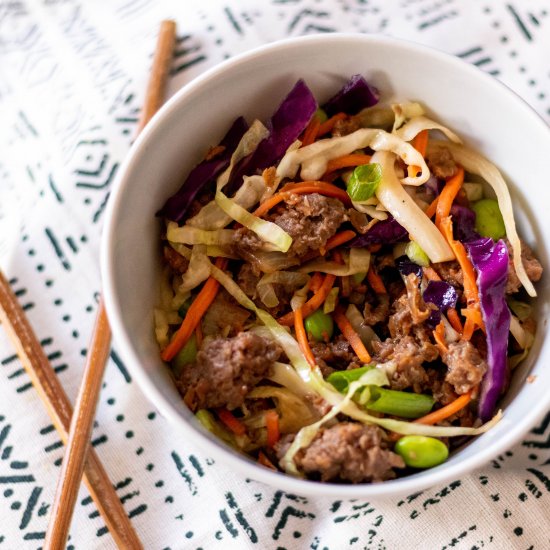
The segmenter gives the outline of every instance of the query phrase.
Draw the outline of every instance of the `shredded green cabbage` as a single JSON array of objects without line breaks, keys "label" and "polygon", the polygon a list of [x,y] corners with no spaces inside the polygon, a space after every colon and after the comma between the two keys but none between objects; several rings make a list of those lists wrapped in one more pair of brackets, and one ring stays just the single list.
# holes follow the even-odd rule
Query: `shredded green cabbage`
[{"label": "shredded green cabbage", "polygon": [[379,200],[393,216],[409,233],[429,257],[432,262],[436,263],[453,260],[454,255],[443,235],[404,189],[396,175],[394,166],[396,158],[392,153],[384,152],[376,152],[372,158],[372,162],[379,162],[382,166],[382,179],[376,193]]},{"label": "shredded green cabbage", "polygon": [[279,302],[274,289],[273,284],[281,284],[285,286],[285,288],[291,290],[301,285],[305,285],[309,280],[309,276],[305,274],[301,273],[286,271],[275,271],[275,272],[264,275],[259,281],[257,285],[257,293],[263,304],[270,308],[275,307],[279,304]]},{"label": "shredded green cabbage", "polygon": [[[209,230],[221,229],[228,225],[233,220],[218,205],[214,199],[207,204],[194,216],[187,220],[186,224],[195,227],[202,229]],[[266,184],[262,176],[257,175],[253,176],[244,176],[243,183],[233,198],[234,202],[240,206],[248,210],[258,203],[266,188]]]},{"label": "shredded green cabbage", "polygon": [[211,264],[207,257],[205,245],[195,245],[192,249],[188,268],[182,276],[182,282],[178,289],[179,293],[185,293],[195,288],[209,277]]},{"label": "shredded green cabbage", "polygon": [[446,127],[424,116],[415,116],[394,133],[406,141],[410,141],[415,138],[417,134],[424,130],[439,130],[450,140],[456,143],[462,143],[462,140],[453,132]]},{"label": "shredded green cabbage", "polygon": [[223,229],[212,231],[204,230],[186,225],[179,227],[177,223],[169,221],[167,225],[167,240],[171,242],[177,243],[197,245],[197,244],[216,245],[223,247],[227,247],[233,243],[235,231],[228,229]]},{"label": "shredded green cabbage", "polygon": [[[421,185],[429,179],[430,172],[422,155],[410,144],[393,134],[377,129],[360,129],[345,136],[319,140],[307,146],[293,151],[287,152],[277,167],[277,176],[294,178],[301,165],[301,177],[305,180],[317,180],[326,172],[328,162],[343,155],[368,147],[376,151],[391,151],[401,158],[408,165],[418,166],[421,170],[420,176],[408,176],[402,179],[403,184],[416,186]],[[370,162],[376,162],[373,157]]]},{"label": "shredded green cabbage", "polygon": [[292,244],[292,237],[276,224],[260,218],[249,212],[245,209],[229,198],[220,191],[217,191],[215,198],[216,202],[225,213],[235,220],[255,233],[265,242],[270,243],[276,247],[276,249],[282,252],[287,252]]},{"label": "shredded green cabbage", "polygon": [[394,133],[404,124],[406,120],[410,118],[424,115],[425,111],[421,104],[414,102],[405,102],[403,103],[396,103],[391,105],[391,108],[394,114],[394,121],[392,131]]},{"label": "shredded green cabbage", "polygon": [[334,261],[327,260],[323,258],[319,258],[306,263],[299,267],[297,271],[303,273],[319,272],[332,274],[339,276],[347,276],[368,271],[370,264],[371,254],[366,248],[352,248],[348,251],[344,251],[342,254],[344,260],[344,264],[340,264]]}]

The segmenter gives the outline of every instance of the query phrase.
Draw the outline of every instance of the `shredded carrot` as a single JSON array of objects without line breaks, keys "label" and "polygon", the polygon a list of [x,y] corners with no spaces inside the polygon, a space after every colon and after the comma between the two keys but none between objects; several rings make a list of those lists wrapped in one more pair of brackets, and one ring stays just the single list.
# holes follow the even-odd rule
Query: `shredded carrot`
[{"label": "shredded carrot", "polygon": [[[326,274],[322,284],[319,289],[301,308],[302,316],[306,317],[318,309],[324,302],[330,291],[331,290],[336,279],[336,276],[331,274]],[[288,326],[292,326],[294,323],[294,316],[293,312],[290,312],[279,318],[278,322],[283,325]]]},{"label": "shredded carrot", "polygon": [[313,293],[317,293],[320,288],[322,284],[324,279],[323,275],[319,272],[315,272],[312,276],[310,281],[309,288]]},{"label": "shredded carrot", "polygon": [[317,137],[320,137],[326,134],[332,130],[338,121],[347,118],[346,114],[342,112],[336,114],[321,124],[319,128],[317,133]]},{"label": "shredded carrot", "polygon": [[289,198],[291,193],[298,194],[318,193],[323,195],[340,199],[347,206],[351,206],[351,200],[346,191],[328,182],[320,181],[303,181],[305,182],[290,183],[284,186],[280,191],[264,201],[254,212],[254,215],[260,217],[266,214],[268,211],[279,203]]},{"label": "shredded carrot", "polygon": [[327,163],[326,173],[330,173],[342,168],[360,166],[369,163],[371,159],[370,155],[355,153],[357,154],[350,154],[335,158],[331,160]]},{"label": "shredded carrot", "polygon": [[473,335],[474,332],[476,328],[476,324],[469,318],[467,318],[465,323],[464,328],[462,335],[462,340],[467,341],[469,341]]},{"label": "shredded carrot", "polygon": [[303,135],[302,142],[302,147],[312,144],[315,140],[320,127],[321,123],[318,116],[314,115],[305,130]]},{"label": "shredded carrot", "polygon": [[[212,277],[209,277],[192,303],[180,327],[173,336],[170,342],[161,354],[161,358],[165,361],[170,361],[185,345],[195,330],[201,319],[215,298],[219,288],[219,284],[217,280]],[[223,258],[217,258],[215,265],[220,269],[224,269],[227,264],[227,259]]]},{"label": "shredded carrot", "polygon": [[430,204],[425,212],[426,215],[430,218],[431,218],[436,214],[437,206],[440,196],[439,194]]},{"label": "shredded carrot", "polygon": [[428,266],[429,267],[423,267],[423,272],[425,276],[428,280],[435,281],[441,281],[441,277],[439,275],[433,268]]},{"label": "shredded carrot", "polygon": [[[428,142],[428,130],[423,130],[417,134],[413,140],[412,144],[415,149],[425,158]],[[412,165],[408,167],[408,176],[411,177],[416,177],[416,176],[420,170],[420,167]]]},{"label": "shredded carrot", "polygon": [[316,361],[310,346],[305,329],[303,321],[302,307],[293,312],[294,322],[295,331],[297,340],[301,350],[307,361],[311,367],[315,367]]},{"label": "shredded carrot", "polygon": [[447,317],[453,329],[462,335],[464,330],[462,323],[458,314],[455,308],[449,308],[447,311]]},{"label": "shredded carrot", "polygon": [[258,451],[258,458],[257,462],[262,465],[274,471],[278,471],[276,467],[273,464],[262,451]]},{"label": "shredded carrot", "polygon": [[427,128],[418,133],[413,140],[412,144],[415,149],[424,157],[426,154],[429,136]]},{"label": "shredded carrot", "polygon": [[363,363],[367,364],[371,362],[371,357],[357,332],[353,328],[350,322],[347,318],[341,306],[337,306],[333,314],[334,320],[342,333],[349,343],[357,356]]},{"label": "shredded carrot", "polygon": [[347,242],[356,236],[355,232],[351,230],[345,230],[336,234],[332,237],[328,239],[325,245],[325,249],[328,251],[333,249]]},{"label": "shredded carrot", "polygon": [[356,236],[355,232],[351,230],[345,230],[336,234],[332,237],[328,239],[324,246],[322,250],[317,251],[313,250],[308,253],[302,257],[302,261],[307,261],[317,257],[320,255],[325,255],[328,251],[333,249],[347,242]]},{"label": "shredded carrot", "polygon": [[466,298],[468,308],[479,309],[479,294],[477,286],[477,280],[474,268],[466,252],[464,245],[459,241],[454,240],[453,235],[451,218],[447,216],[441,219],[440,226],[440,230],[448,242],[463,272],[464,284],[464,294]]},{"label": "shredded carrot", "polygon": [[236,435],[241,436],[246,433],[246,426],[228,410],[224,408],[216,409],[216,413],[219,419]]},{"label": "shredded carrot", "polygon": [[463,340],[470,340],[474,332],[477,327],[481,328],[482,331],[485,332],[485,327],[481,313],[480,309],[469,308],[461,310],[461,312],[466,318],[465,326],[462,337]]},{"label": "shredded carrot", "polygon": [[351,206],[351,199],[345,190],[330,183],[316,180],[306,180],[308,181],[296,182],[292,182],[287,184],[281,188],[281,192],[285,193],[288,192],[298,194],[317,193],[339,199],[347,206]]},{"label": "shredded carrot", "polygon": [[267,445],[272,448],[277,442],[280,438],[279,420],[279,416],[276,410],[271,409],[265,412],[265,418],[267,433]]},{"label": "shredded carrot", "polygon": [[367,280],[372,289],[378,294],[388,294],[384,284],[382,279],[378,273],[375,270],[371,264],[367,273]]},{"label": "shredded carrot", "polygon": [[440,322],[437,326],[433,333],[435,341],[439,350],[441,354],[447,353],[448,349],[445,339],[445,327],[443,322]]},{"label": "shredded carrot", "polygon": [[449,404],[435,411],[413,421],[416,423],[431,425],[441,422],[464,408],[472,400],[472,394],[474,390],[470,390],[469,392],[460,396]]},{"label": "shredded carrot", "polygon": [[441,220],[449,216],[453,202],[462,185],[464,178],[464,170],[460,165],[455,175],[447,179],[444,187],[439,196],[439,200],[437,203],[435,225],[441,230]]}]

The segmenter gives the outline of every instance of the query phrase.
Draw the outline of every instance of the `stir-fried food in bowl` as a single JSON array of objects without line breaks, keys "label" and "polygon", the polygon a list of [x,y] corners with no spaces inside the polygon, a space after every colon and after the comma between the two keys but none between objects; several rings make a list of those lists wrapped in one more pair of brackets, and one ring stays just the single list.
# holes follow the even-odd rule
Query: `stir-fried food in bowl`
[{"label": "stir-fried food in bowl", "polygon": [[423,106],[415,101],[383,105],[376,90],[357,74],[321,108],[304,81],[299,80],[268,121],[236,119],[220,143],[209,150],[178,191],[158,211],[165,222],[162,245],[165,264],[160,303],[155,312],[155,329],[163,360],[169,364],[182,398],[206,429],[267,467],[315,480],[353,483],[381,481],[440,464],[464,438],[486,432],[502,417],[497,403],[507,388],[512,370],[527,356],[536,329],[530,303],[543,270],[533,251],[517,235],[508,187],[497,168],[446,127],[428,117]]}]

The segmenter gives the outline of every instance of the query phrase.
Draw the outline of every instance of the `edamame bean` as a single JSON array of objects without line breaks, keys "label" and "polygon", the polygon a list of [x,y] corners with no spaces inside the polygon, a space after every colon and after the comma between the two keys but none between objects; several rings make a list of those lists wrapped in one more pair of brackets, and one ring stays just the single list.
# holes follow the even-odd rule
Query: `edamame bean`
[{"label": "edamame bean", "polygon": [[438,465],[444,462],[448,457],[449,452],[447,447],[441,440],[430,437],[413,435],[406,435],[397,441],[394,448],[395,452],[401,456],[407,466],[418,468],[430,468]]},{"label": "edamame bean", "polygon": [[492,199],[483,199],[472,204],[472,208],[476,215],[475,230],[482,236],[498,240],[506,235],[506,231],[502,215],[499,208],[497,200]]},{"label": "edamame bean", "polygon": [[304,321],[306,332],[315,342],[328,341],[332,337],[333,331],[333,321],[331,316],[325,313],[320,309],[319,309],[307,317]]}]

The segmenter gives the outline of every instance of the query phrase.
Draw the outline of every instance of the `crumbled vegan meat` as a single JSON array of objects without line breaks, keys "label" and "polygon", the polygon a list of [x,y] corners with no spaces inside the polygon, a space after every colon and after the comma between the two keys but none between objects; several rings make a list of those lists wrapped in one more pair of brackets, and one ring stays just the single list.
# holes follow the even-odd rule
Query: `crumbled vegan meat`
[{"label": "crumbled vegan meat", "polygon": [[[541,264],[535,256],[531,248],[521,239],[521,259],[527,275],[532,282],[538,282],[542,276],[543,269]],[[518,277],[513,264],[513,252],[509,240],[504,238],[509,254],[509,259],[508,278],[506,288],[506,294],[512,294],[518,292],[522,286],[522,285]]]},{"label": "crumbled vegan meat", "polygon": [[321,342],[311,342],[311,349],[324,377],[336,370],[352,369],[361,366],[361,364],[348,341],[341,335],[339,335],[331,341],[327,343]]},{"label": "crumbled vegan meat", "polygon": [[463,276],[461,268],[457,261],[454,260],[452,261],[432,264],[432,268],[435,270],[442,280],[450,284],[457,289],[462,289],[463,285]]},{"label": "crumbled vegan meat", "polygon": [[348,135],[356,131],[361,128],[360,120],[356,116],[351,116],[344,119],[337,120],[332,130],[332,137],[339,137]]},{"label": "crumbled vegan meat", "polygon": [[365,324],[372,326],[378,323],[386,322],[388,317],[390,308],[389,305],[389,298],[388,294],[380,294],[382,295],[371,296],[367,296],[364,306],[363,315],[365,320]]},{"label": "crumbled vegan meat", "polygon": [[[304,256],[309,250],[318,250],[325,245],[328,239],[334,235],[341,224],[347,220],[346,210],[342,202],[337,199],[326,197],[316,193],[302,195],[291,194],[286,200],[284,207],[271,214],[270,220],[279,226],[291,236],[293,241],[287,255],[298,257]],[[256,234],[245,228],[239,228],[235,233],[234,251],[241,256],[243,252],[262,249],[265,245]]]},{"label": "crumbled vegan meat", "polygon": [[393,362],[396,367],[390,379],[390,384],[393,389],[401,390],[411,387],[416,393],[421,392],[428,380],[427,374],[423,365],[433,361],[438,358],[439,354],[438,348],[433,344],[430,338],[430,331],[424,324],[426,317],[417,313],[416,309],[423,311],[426,306],[422,299],[416,286],[415,275],[410,275],[409,294],[402,294],[392,305],[392,314],[389,319],[388,325],[390,337],[382,342],[373,342],[373,348],[375,352],[375,360],[381,362]]},{"label": "crumbled vegan meat", "polygon": [[456,393],[460,395],[466,393],[476,386],[479,385],[487,369],[487,364],[477,349],[468,341],[461,340],[457,342],[448,344],[448,352],[443,354],[442,359],[448,368],[448,372],[444,380],[452,385]]},{"label": "crumbled vegan meat", "polygon": [[198,352],[196,362],[185,367],[177,383],[186,403],[194,409],[225,407],[231,410],[241,406],[247,393],[264,378],[270,375],[274,362],[282,355],[279,346],[251,332],[242,332],[232,338],[217,338],[203,345],[202,349]]},{"label": "crumbled vegan meat", "polygon": [[368,426],[352,422],[340,422],[329,428],[321,428],[312,443],[307,447],[297,452],[294,458],[297,468],[309,475],[319,476],[322,481],[341,480],[349,481],[353,483],[368,482],[376,482],[394,478],[396,474],[393,468],[403,468],[405,465],[401,457],[389,450],[389,444],[383,431],[376,426]]},{"label": "crumbled vegan meat", "polygon": [[394,372],[390,379],[390,385],[392,389],[401,390],[408,388],[412,388],[416,393],[420,393],[426,385],[428,378],[426,371],[423,366],[425,363],[433,361],[438,358],[439,353],[436,346],[427,341],[419,342],[413,337],[409,335],[394,339],[389,338],[382,342],[373,341],[372,345],[376,355],[373,359],[382,363],[392,361],[396,367]]},{"label": "crumbled vegan meat", "polygon": [[189,261],[170,246],[164,246],[163,251],[163,255],[166,262],[171,268],[175,272],[181,274],[185,273],[189,265]]},{"label": "crumbled vegan meat", "polygon": [[445,147],[442,147],[430,152],[427,156],[427,164],[430,169],[437,178],[445,179],[454,176],[457,171],[457,165],[449,149]]}]

